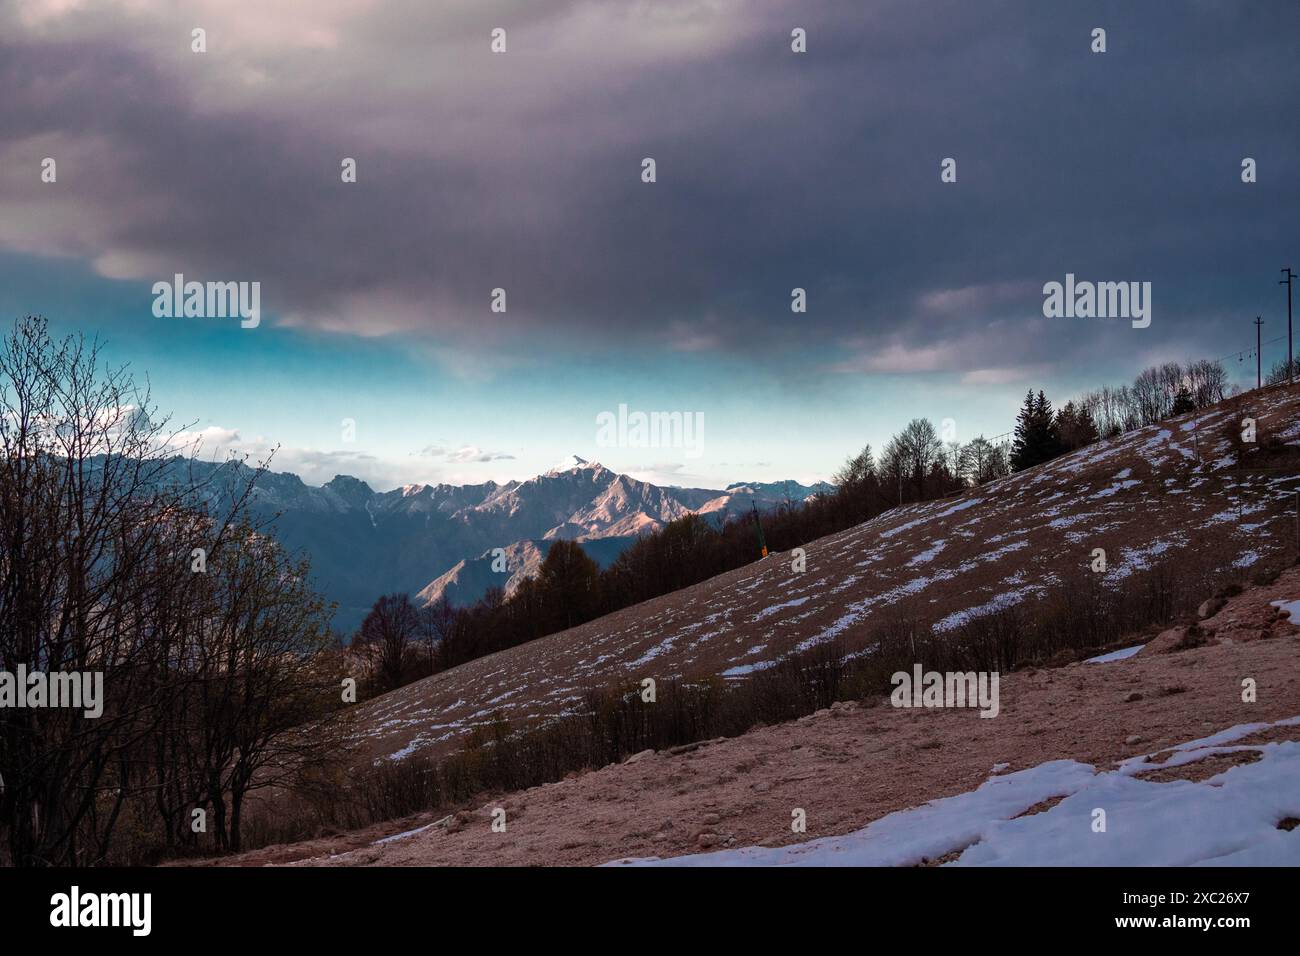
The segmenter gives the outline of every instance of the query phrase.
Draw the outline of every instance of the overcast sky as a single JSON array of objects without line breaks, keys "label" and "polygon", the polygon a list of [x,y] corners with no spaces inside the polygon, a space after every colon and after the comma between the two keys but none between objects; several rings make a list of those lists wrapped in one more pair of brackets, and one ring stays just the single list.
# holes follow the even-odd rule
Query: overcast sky
[{"label": "overcast sky", "polygon": [[[198,2],[21,0],[0,5],[0,315],[43,312],[59,330],[98,333],[151,384],[159,408],[207,435],[204,455],[281,445],[276,464],[314,483],[348,472],[383,488],[407,482],[526,477],[573,453],[660,482],[717,486],[736,480],[824,479],[864,441],[879,445],[911,416],[954,420],[958,439],[1007,431],[1026,387],[1044,388],[1057,403],[1090,386],[1126,380],[1149,362],[1228,355],[1233,377],[1253,376],[1253,317],[1263,315],[1265,339],[1286,331],[1281,266],[1300,266],[1300,5],[1292,1],[1050,3],[983,0],[794,3],[763,0]],[[1042,317],[1042,285],[1070,273],[1095,281],[1151,281],[1152,323]],[[227,318],[155,318],[151,285],[178,272],[195,281],[260,281],[263,322],[253,330]],[[596,415],[619,408],[703,414],[702,451],[597,446]],[[790,311],[792,288],[807,289],[807,313]],[[957,182],[940,182],[943,158],[957,160]],[[357,183],[340,181],[344,157],[357,160]],[[1240,181],[1244,157],[1257,161],[1258,182]],[[1091,52],[1093,27],[1106,28],[1106,53]],[[507,312],[490,311],[492,289],[506,289]],[[793,28],[807,31],[807,53],[791,51]],[[207,53],[191,52],[193,28],[205,29]],[[41,182],[44,158],[57,160],[57,182]],[[506,53],[491,52],[492,29],[506,30]],[[655,158],[657,182],[642,183],[643,158]],[[1284,345],[1268,346],[1264,364],[1283,358]]]}]

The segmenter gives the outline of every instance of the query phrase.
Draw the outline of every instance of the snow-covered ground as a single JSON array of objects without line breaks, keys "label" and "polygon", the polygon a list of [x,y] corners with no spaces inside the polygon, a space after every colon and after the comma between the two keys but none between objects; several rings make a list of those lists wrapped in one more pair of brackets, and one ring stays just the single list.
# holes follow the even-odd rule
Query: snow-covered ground
[{"label": "snow-covered ground", "polygon": [[1293,601],[1280,601],[1272,602],[1273,606],[1280,608],[1283,612],[1287,613],[1292,622],[1296,622],[1300,621],[1300,599]]},{"label": "snow-covered ground", "polygon": [[[663,859],[649,858],[617,860],[612,865],[721,866],[909,866],[960,852],[948,865],[1083,866],[1300,865],[1300,834],[1279,828],[1282,820],[1300,818],[1300,741],[1239,745],[1234,742],[1271,727],[1300,725],[1300,716],[1272,723],[1245,724],[1153,754],[1132,758],[1105,772],[1073,760],[1054,760],[1021,771],[992,776],[977,789],[886,816],[853,833],[776,848],[751,847]],[[1140,773],[1183,766],[1209,757],[1250,751],[1259,757],[1198,782],[1179,779],[1163,782],[1139,779]],[[1019,816],[1051,798],[1064,798],[1050,808]]]},{"label": "snow-covered ground", "polygon": [[432,823],[423,826],[405,831],[373,841],[372,845],[382,845],[409,838],[424,832],[437,825]]},{"label": "snow-covered ground", "polygon": [[1145,644],[1139,644],[1087,659],[1084,663],[1108,663],[1126,659],[1134,656],[1141,651]]}]

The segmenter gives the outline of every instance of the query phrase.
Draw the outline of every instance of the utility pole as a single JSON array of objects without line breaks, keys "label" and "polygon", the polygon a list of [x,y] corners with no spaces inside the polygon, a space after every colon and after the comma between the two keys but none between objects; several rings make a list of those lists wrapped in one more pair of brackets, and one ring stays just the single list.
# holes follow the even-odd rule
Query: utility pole
[{"label": "utility pole", "polygon": [[1255,323],[1257,330],[1257,347],[1256,351],[1257,359],[1257,389],[1261,387],[1262,383],[1261,348],[1261,327],[1263,323],[1261,317],[1257,316]]},{"label": "utility pole", "polygon": [[1296,277],[1291,268],[1281,269],[1285,277],[1278,283],[1287,285],[1288,291],[1288,338],[1287,359],[1288,381],[1294,384],[1295,378],[1295,367],[1292,337],[1292,280]]}]

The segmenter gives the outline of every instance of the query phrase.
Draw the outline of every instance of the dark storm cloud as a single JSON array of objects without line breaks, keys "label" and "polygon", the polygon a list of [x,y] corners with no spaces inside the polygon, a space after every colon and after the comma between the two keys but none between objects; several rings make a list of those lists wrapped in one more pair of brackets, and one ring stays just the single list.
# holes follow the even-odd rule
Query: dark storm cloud
[{"label": "dark storm cloud", "polygon": [[[1215,347],[1225,320],[1259,312],[1280,266],[1294,264],[1300,142],[1294,121],[1300,6],[1292,2],[1063,5],[1032,2],[742,3],[663,0],[658,3],[322,4],[234,14],[217,7],[54,13],[37,3],[0,16],[0,214],[0,246],[91,259],[102,274],[151,282],[179,271],[191,278],[258,279],[272,319],[356,335],[402,332],[464,353],[526,351],[543,338],[558,348],[650,347],[786,359],[836,371],[962,371],[976,375],[1118,348]],[[1155,322],[1142,344],[1042,319],[1040,286],[1071,271],[1084,278],[1153,282]],[[46,154],[61,159],[58,187],[42,186],[34,174]],[[208,23],[209,53],[188,52],[189,27]],[[790,314],[791,287],[808,289],[809,314]],[[1242,157],[1259,160],[1260,183],[1240,183]],[[509,52],[490,54],[488,32],[507,28]],[[1089,52],[1091,27],[1108,29],[1108,53]],[[359,183],[339,182],[342,157],[358,159]],[[507,315],[487,311],[492,288],[508,290]],[[940,184],[939,161],[957,158],[958,183]],[[789,52],[793,26],[808,30],[808,54]],[[655,157],[659,182],[640,183],[640,160]]]}]

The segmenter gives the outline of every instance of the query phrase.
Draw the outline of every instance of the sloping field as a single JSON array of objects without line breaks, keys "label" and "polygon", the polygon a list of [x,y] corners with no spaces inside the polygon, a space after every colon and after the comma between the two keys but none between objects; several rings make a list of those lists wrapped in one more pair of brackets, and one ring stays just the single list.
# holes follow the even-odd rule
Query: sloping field
[{"label": "sloping field", "polygon": [[[1249,588],[1201,622],[1211,640],[1190,650],[1109,654],[1106,660],[1019,671],[1002,676],[1000,714],[988,721],[969,708],[896,708],[880,697],[837,704],[827,710],[680,752],[641,753],[617,764],[519,792],[494,795],[475,808],[448,815],[446,810],[220,859],[220,865],[591,865],[636,857],[721,865],[995,863],[1098,864],[1213,863],[1300,864],[1300,662],[1300,568],[1291,568],[1271,585]],[[1091,830],[1095,806],[1109,808],[1105,836]],[[792,832],[795,808],[806,813],[806,833]],[[506,812],[505,832],[492,828],[496,808]],[[1242,699],[1245,677],[1257,686],[1254,701]]]},{"label": "sloping field", "polygon": [[[455,749],[464,735],[500,714],[516,725],[564,713],[580,701],[586,688],[646,678],[741,677],[792,653],[837,639],[850,653],[870,646],[872,627],[903,616],[943,632],[1002,608],[1042,600],[1087,575],[1095,548],[1105,549],[1107,566],[1100,583],[1109,588],[1162,562],[1176,569],[1186,562],[1246,575],[1253,565],[1285,552],[1295,534],[1292,498],[1300,478],[1300,388],[1278,388],[1252,394],[1119,437],[950,499],[900,508],[859,526],[806,545],[806,571],[795,571],[791,554],[777,554],[698,585],[540,640],[456,667],[360,706],[356,736],[370,760],[397,759]],[[1256,442],[1242,446],[1233,442],[1247,416],[1256,420]]]}]

